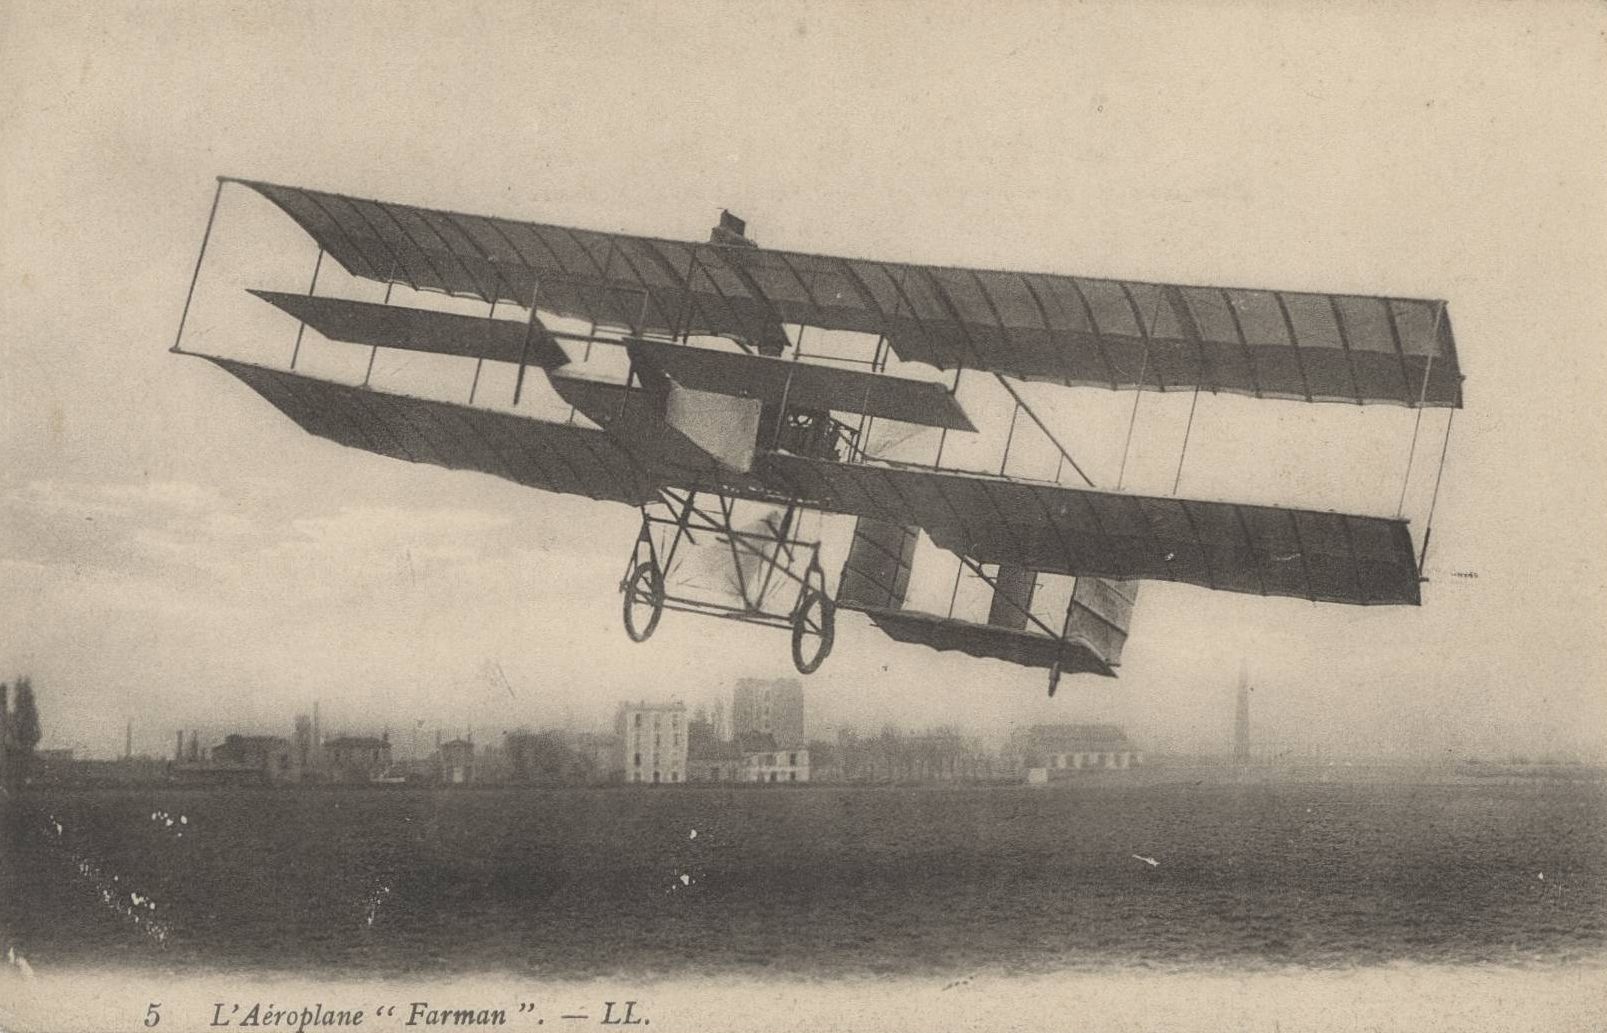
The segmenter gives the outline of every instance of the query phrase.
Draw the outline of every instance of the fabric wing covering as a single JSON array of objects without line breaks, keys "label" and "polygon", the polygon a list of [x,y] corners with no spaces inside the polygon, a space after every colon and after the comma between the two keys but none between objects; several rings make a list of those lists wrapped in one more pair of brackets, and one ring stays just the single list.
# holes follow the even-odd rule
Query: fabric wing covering
[{"label": "fabric wing covering", "polygon": [[1091,577],[1078,577],[1075,582],[1065,629],[1066,636],[1082,639],[1097,654],[1112,664],[1119,664],[1128,636],[1139,587],[1138,583]]},{"label": "fabric wing covering", "polygon": [[1115,677],[1114,664],[1078,635],[1060,639],[1036,633],[973,623],[920,612],[868,609],[865,613],[879,629],[896,641],[925,646],[942,651],[959,651],[975,657],[999,659],[1024,666],[1048,668],[1058,664],[1063,673],[1084,673]]},{"label": "fabric wing covering", "polygon": [[366,345],[523,364],[550,369],[568,364],[568,355],[539,321],[519,322],[338,298],[258,290],[249,292],[308,325],[330,340]]},{"label": "fabric wing covering", "polygon": [[1121,494],[1010,480],[979,474],[829,462],[773,453],[756,470],[811,507],[921,527],[938,546],[984,563],[1017,566],[1052,573],[1180,582],[1221,590],[1355,604],[1420,604],[1419,585],[1410,534],[1405,521],[1316,511]]},{"label": "fabric wing covering", "polygon": [[509,414],[338,384],[294,373],[213,357],[206,357],[257,392],[307,432],[336,443],[400,459],[454,469],[488,473],[525,486],[595,499],[639,505],[656,497],[655,486],[625,449],[602,430],[533,420]]},{"label": "fabric wing covering", "polygon": [[684,242],[458,213],[238,180],[282,208],[352,275],[489,301],[496,298],[647,335],[724,335],[751,342],[774,342],[782,322],[884,335],[898,357],[944,368],[980,369],[1040,381],[1117,389],[1204,390],[1280,399],[1460,407],[1462,374],[1443,301],[1185,285],[871,261],[749,247]]},{"label": "fabric wing covering", "polygon": [[938,546],[984,563],[1007,564],[1051,573],[1182,582],[1220,590],[1358,604],[1419,604],[1420,596],[1411,540],[1405,521],[1324,512],[1128,495],[1014,481],[978,474],[835,463],[776,453],[763,456],[748,475],[734,474],[711,462],[694,469],[662,463],[647,464],[607,431],[339,384],[246,363],[210,357],[309,432],[338,443],[405,460],[489,473],[529,487],[634,505],[654,499],[658,488],[670,486],[769,501],[798,501],[811,508],[923,529]]},{"label": "fabric wing covering", "polygon": [[970,432],[977,430],[953,396],[940,384],[804,362],[689,346],[663,341],[631,339],[626,347],[636,368],[656,371],[688,388],[762,400],[771,404],[809,410],[858,412],[882,418]]}]

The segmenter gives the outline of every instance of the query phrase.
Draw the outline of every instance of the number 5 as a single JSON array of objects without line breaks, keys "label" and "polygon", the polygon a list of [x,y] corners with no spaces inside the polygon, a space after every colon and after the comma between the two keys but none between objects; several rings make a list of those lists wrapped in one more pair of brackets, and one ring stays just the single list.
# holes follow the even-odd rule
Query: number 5
[{"label": "number 5", "polygon": [[160,1021],[159,1006],[159,1002],[152,1002],[148,1006],[146,1015],[144,1021],[144,1025],[149,1028],[158,1025]]}]

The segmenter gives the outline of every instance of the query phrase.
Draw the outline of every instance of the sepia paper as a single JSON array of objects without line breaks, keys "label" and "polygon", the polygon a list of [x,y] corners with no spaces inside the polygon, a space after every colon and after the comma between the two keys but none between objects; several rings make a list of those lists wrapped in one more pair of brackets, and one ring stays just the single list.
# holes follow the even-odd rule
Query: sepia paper
[{"label": "sepia paper", "polygon": [[[31,784],[7,786],[0,894],[0,1027],[18,1031],[651,1026],[656,1031],[891,1029],[1592,1029],[1603,1012],[1607,892],[1602,475],[1607,186],[1601,167],[1607,19],[1590,3],[1417,5],[816,3],[50,4],[0,3],[0,298],[5,376],[0,379],[0,680],[30,682],[41,726]],[[363,390],[484,407],[495,442],[523,411],[621,438],[642,428],[532,363],[522,306],[414,292],[395,271],[348,269],[242,180],[609,233],[917,265],[1434,303],[1463,377],[1403,405],[1301,400],[1250,390],[1114,390],[890,361],[964,414],[866,431],[884,459],[1077,489],[1396,521],[1420,564],[1419,605],[1349,605],[1145,577],[1141,592],[1043,576],[1007,600],[925,534],[873,594],[982,632],[839,608],[829,659],[799,675],[790,629],[669,611],[654,628],[622,627],[621,595],[643,558],[635,506],[346,448],[304,430],[206,355]],[[678,702],[730,729],[744,683],[801,682],[805,729],[771,749],[762,778],[808,770],[780,756],[821,744],[810,786],[633,786],[614,722]],[[410,305],[496,323],[493,361],[341,343],[285,314],[304,295]],[[226,788],[184,783],[231,734],[355,751],[385,744],[373,784]],[[710,443],[732,485],[761,475],[766,448],[804,449],[775,407],[675,386],[694,450],[639,435],[632,454],[677,463]],[[507,785],[488,774],[516,736],[549,732],[622,768],[622,786]],[[1106,628],[1080,668],[978,658],[1002,629]],[[963,739],[965,770],[932,762],[831,782],[859,742]],[[855,523],[805,507],[785,529],[819,554],[815,584],[836,591]],[[1035,729],[1073,725],[1111,736],[1094,773],[1023,758]],[[749,591],[765,564],[705,549],[673,569],[686,592]],[[725,531],[774,535],[786,507],[748,497]],[[626,349],[585,346],[585,376],[625,381]],[[801,339],[820,363],[848,369],[854,342],[828,332]]]}]

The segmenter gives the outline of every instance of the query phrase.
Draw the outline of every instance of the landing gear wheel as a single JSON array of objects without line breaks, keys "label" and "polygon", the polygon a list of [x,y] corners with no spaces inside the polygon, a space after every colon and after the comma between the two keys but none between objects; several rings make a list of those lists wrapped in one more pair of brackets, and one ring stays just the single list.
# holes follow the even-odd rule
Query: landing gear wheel
[{"label": "landing gear wheel", "polygon": [[665,602],[665,590],[661,571],[653,561],[649,560],[638,564],[625,585],[623,608],[623,620],[628,636],[635,642],[643,642],[653,634],[663,613]]},{"label": "landing gear wheel", "polygon": [[810,674],[817,670],[829,655],[833,646],[835,603],[823,592],[808,588],[794,612],[792,620],[792,654],[796,669],[803,674]]}]

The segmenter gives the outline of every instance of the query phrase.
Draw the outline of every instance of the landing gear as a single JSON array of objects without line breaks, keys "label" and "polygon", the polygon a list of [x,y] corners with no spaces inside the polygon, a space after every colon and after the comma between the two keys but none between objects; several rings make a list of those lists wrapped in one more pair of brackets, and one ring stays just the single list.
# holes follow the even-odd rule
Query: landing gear
[{"label": "landing gear", "polygon": [[824,591],[824,577],[817,564],[812,561],[792,617],[792,655],[796,669],[804,675],[816,671],[830,654],[834,641],[835,604]]},{"label": "landing gear", "polygon": [[[695,492],[680,494],[664,489],[659,501],[643,507],[643,521],[621,586],[623,623],[630,640],[641,643],[652,635],[666,609],[791,630],[793,664],[801,674],[814,673],[829,656],[834,641],[835,603],[829,594],[819,559],[819,541],[803,539],[794,531],[800,512],[796,504],[773,506],[758,522],[739,516],[735,500],[713,495],[702,503]],[[687,590],[694,585],[681,576],[672,592],[669,585],[680,549],[701,547],[729,557],[730,590],[711,598],[706,583],[699,595]]]},{"label": "landing gear", "polygon": [[653,634],[662,616],[666,599],[663,575],[655,560],[651,559],[638,563],[624,586],[623,619],[628,636],[635,642],[643,642]]}]

